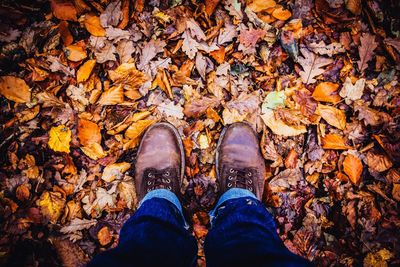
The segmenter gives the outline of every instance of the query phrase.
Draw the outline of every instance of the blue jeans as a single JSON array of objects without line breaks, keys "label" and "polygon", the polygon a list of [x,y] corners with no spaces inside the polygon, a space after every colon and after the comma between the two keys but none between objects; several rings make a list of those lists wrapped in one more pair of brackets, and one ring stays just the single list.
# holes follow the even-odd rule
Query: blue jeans
[{"label": "blue jeans", "polygon": [[[205,240],[204,247],[207,267],[236,266],[311,266],[308,261],[290,252],[283,244],[276,232],[276,228],[273,218],[263,205],[250,191],[235,188],[223,193],[214,210],[210,212],[212,226]],[[126,266],[196,266],[197,250],[196,240],[187,229],[181,206],[177,197],[171,191],[161,189],[152,191],[146,195],[136,213],[126,222],[121,230],[119,243],[116,248],[106,251],[94,257],[88,266],[105,266],[109,267]]]}]

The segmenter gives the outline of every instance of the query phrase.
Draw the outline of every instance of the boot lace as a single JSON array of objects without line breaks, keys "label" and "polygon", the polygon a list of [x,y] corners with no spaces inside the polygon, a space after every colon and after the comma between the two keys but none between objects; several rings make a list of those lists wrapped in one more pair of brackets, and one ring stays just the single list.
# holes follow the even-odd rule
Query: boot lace
[{"label": "boot lace", "polygon": [[257,170],[252,168],[243,168],[239,169],[237,168],[230,167],[225,170],[227,177],[226,185],[228,189],[236,187],[246,189],[252,192],[255,192],[254,182],[253,178],[257,175]]},{"label": "boot lace", "polygon": [[160,170],[158,170],[154,168],[149,168],[144,171],[144,176],[143,178],[147,192],[149,192],[156,189],[163,189],[172,190],[172,179],[176,177],[177,173],[175,169],[173,168],[167,168]]}]

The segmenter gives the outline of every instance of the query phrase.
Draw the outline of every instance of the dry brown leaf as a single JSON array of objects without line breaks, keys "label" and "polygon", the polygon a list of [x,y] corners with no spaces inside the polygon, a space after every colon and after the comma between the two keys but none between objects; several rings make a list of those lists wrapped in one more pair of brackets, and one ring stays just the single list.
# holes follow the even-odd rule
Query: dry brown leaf
[{"label": "dry brown leaf", "polygon": [[265,110],[264,114],[260,115],[266,125],[272,130],[275,134],[283,136],[294,136],[302,134],[307,132],[307,128],[303,125],[295,126],[291,126],[286,124],[281,120],[276,118],[273,110]]},{"label": "dry brown leaf", "polygon": [[329,102],[334,104],[338,103],[341,99],[337,92],[339,85],[335,83],[329,82],[322,82],[317,85],[312,95],[313,98],[318,101]]},{"label": "dry brown leaf", "polygon": [[64,51],[68,60],[75,62],[81,61],[82,60],[86,58],[87,56],[86,50],[80,45],[74,44],[67,46]]},{"label": "dry brown leaf", "polygon": [[30,186],[29,186],[25,184],[22,184],[18,186],[16,190],[16,196],[20,201],[24,201],[28,199],[29,199],[30,195]]},{"label": "dry brown leaf", "polygon": [[377,48],[378,44],[375,40],[375,36],[369,33],[363,33],[360,39],[361,44],[359,48],[359,54],[360,60],[357,61],[358,68],[361,73],[363,73],[368,66],[368,62],[373,59],[373,51]]},{"label": "dry brown leaf", "polygon": [[51,0],[51,8],[54,16],[60,20],[64,20],[77,21],[77,12],[75,7],[72,1],[62,0]]},{"label": "dry brown leaf", "polygon": [[101,26],[99,17],[94,15],[95,14],[86,14],[84,20],[84,25],[88,32],[94,36],[98,37],[102,37],[106,35],[106,33],[105,29]]},{"label": "dry brown leaf", "polygon": [[186,117],[192,117],[197,118],[204,114],[208,108],[214,108],[219,105],[219,103],[218,99],[214,98],[207,97],[203,97],[199,99],[193,99],[190,101],[185,103],[184,109],[183,113],[184,113]]},{"label": "dry brown leaf", "polygon": [[221,0],[205,0],[205,10],[208,16],[211,16],[214,12],[215,9],[220,1]]},{"label": "dry brown leaf", "polygon": [[400,202],[400,184],[393,184],[392,195],[395,200]]},{"label": "dry brown leaf", "polygon": [[343,169],[344,173],[348,176],[350,180],[353,184],[358,185],[360,182],[361,175],[363,170],[363,166],[361,160],[357,157],[351,154],[347,154],[343,162]]},{"label": "dry brown leaf", "polygon": [[86,81],[89,77],[96,63],[96,60],[88,60],[81,66],[77,72],[77,83],[81,83]]},{"label": "dry brown leaf", "polygon": [[108,227],[106,226],[100,229],[100,230],[97,234],[98,239],[100,244],[103,246],[105,246],[109,244],[112,240],[112,235]]},{"label": "dry brown leaf", "polygon": [[373,170],[379,172],[383,172],[387,170],[392,167],[393,164],[392,163],[388,156],[387,156],[384,154],[380,154],[374,151],[371,151],[371,150],[367,152],[366,159],[368,167]]},{"label": "dry brown leaf", "polygon": [[346,150],[351,148],[351,147],[346,145],[344,140],[343,137],[337,134],[326,134],[322,139],[322,147],[325,149],[342,150]]},{"label": "dry brown leaf", "polygon": [[108,91],[103,92],[100,98],[97,103],[97,104],[102,105],[113,105],[120,104],[124,102],[124,96],[123,87],[120,83],[119,85],[114,86],[107,90]]},{"label": "dry brown leaf", "polygon": [[317,111],[320,116],[328,123],[333,126],[339,129],[344,130],[346,126],[346,117],[344,111],[341,110],[330,106],[319,104],[317,108]]},{"label": "dry brown leaf", "polygon": [[302,80],[305,84],[315,83],[316,81],[315,77],[321,74],[325,72],[325,70],[321,68],[333,62],[333,59],[318,56],[314,53],[311,52],[307,49],[303,47],[300,50],[303,56],[299,56],[298,61],[303,69],[304,70],[299,73]]},{"label": "dry brown leaf", "polygon": [[346,3],[346,8],[355,15],[360,15],[362,10],[362,4],[361,0],[348,0]]},{"label": "dry brown leaf", "polygon": [[285,159],[284,163],[285,167],[289,169],[293,169],[297,167],[298,156],[297,152],[293,149],[291,149]]},{"label": "dry brown leaf", "polygon": [[64,46],[67,46],[73,43],[73,37],[68,28],[68,22],[66,21],[61,21],[59,24],[59,29],[61,37],[63,41]]},{"label": "dry brown leaf", "polygon": [[0,94],[2,95],[9,100],[19,103],[23,103],[30,102],[31,97],[31,93],[28,86],[24,80],[14,76],[1,76],[0,79]]}]

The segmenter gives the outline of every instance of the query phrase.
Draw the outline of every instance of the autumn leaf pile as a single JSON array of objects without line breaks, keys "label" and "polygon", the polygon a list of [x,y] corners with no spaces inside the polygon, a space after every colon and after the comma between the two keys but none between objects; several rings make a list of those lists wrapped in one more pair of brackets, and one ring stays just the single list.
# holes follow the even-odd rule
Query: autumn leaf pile
[{"label": "autumn leaf pile", "polygon": [[115,246],[121,226],[134,211],[137,204],[132,178],[137,147],[142,134],[154,122],[165,120],[175,125],[181,133],[186,153],[186,175],[183,202],[199,245],[199,265],[204,266],[203,241],[209,227],[208,212],[218,197],[214,159],[216,144],[224,125],[242,121],[251,123],[259,134],[262,152],[268,165],[264,201],[277,223],[279,235],[290,250],[309,259],[319,266],[385,266],[399,264],[400,143],[399,127],[400,101],[400,35],[399,2],[395,0],[289,0],[221,0],[121,1],[54,0],[48,1],[2,1],[0,11],[0,108],[1,112],[0,153],[0,213],[1,217],[0,262],[12,266],[82,265],[99,252]]}]

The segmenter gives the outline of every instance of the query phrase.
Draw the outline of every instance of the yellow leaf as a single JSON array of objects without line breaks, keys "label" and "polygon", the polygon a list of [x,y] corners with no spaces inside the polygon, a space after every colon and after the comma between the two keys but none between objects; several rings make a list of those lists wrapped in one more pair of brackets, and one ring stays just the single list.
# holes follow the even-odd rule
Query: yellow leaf
[{"label": "yellow leaf", "polygon": [[51,192],[45,191],[41,196],[39,200],[37,200],[36,204],[41,208],[41,212],[52,224],[56,223],[61,214],[66,202],[64,198],[60,192]]},{"label": "yellow leaf", "polygon": [[105,157],[107,154],[99,143],[93,143],[88,146],[84,147],[81,147],[81,149],[85,155],[86,155],[92,159],[95,160]]},{"label": "yellow leaf", "polygon": [[273,7],[276,6],[276,2],[273,0],[254,0],[247,6],[254,12],[260,12]]},{"label": "yellow leaf", "polygon": [[307,132],[307,128],[303,125],[295,126],[290,126],[286,124],[281,120],[276,118],[275,117],[273,110],[269,110],[265,110],[265,113],[261,115],[261,117],[266,125],[272,130],[272,132],[278,135],[287,136],[294,136],[302,134]]},{"label": "yellow leaf", "polygon": [[111,135],[115,135],[128,128],[132,122],[136,122],[137,121],[142,120],[149,116],[152,113],[149,111],[144,111],[142,112],[138,112],[132,115],[128,116],[121,122],[114,126],[109,130],[108,129],[107,134]]},{"label": "yellow leaf", "polygon": [[3,76],[1,77],[0,78],[0,94],[2,95],[9,100],[19,103],[23,103],[30,102],[31,94],[28,86],[24,80],[17,77],[11,76]]},{"label": "yellow leaf", "polygon": [[325,149],[344,150],[349,149],[350,147],[346,145],[344,140],[340,135],[334,134],[326,134],[322,139],[323,146],[321,146]]},{"label": "yellow leaf", "polygon": [[120,162],[122,163],[117,163],[111,164],[105,167],[101,178],[102,179],[107,182],[111,182],[118,178],[122,178],[123,173],[127,171],[131,166],[131,164],[126,162]]},{"label": "yellow leaf", "polygon": [[112,105],[119,104],[123,102],[124,102],[124,97],[123,88],[122,84],[119,84],[119,85],[111,87],[110,89],[102,93],[102,94],[98,102],[99,105]]},{"label": "yellow leaf", "polygon": [[69,60],[75,62],[81,61],[82,60],[86,58],[87,56],[86,50],[81,46],[79,45],[74,44],[66,47],[64,51],[68,59]]},{"label": "yellow leaf", "polygon": [[338,89],[339,85],[335,83],[329,82],[323,82],[319,84],[318,84],[315,89],[312,95],[313,98],[318,101],[329,102],[334,104],[338,103],[341,99],[341,97],[336,93]]},{"label": "yellow leaf", "polygon": [[124,200],[125,201],[128,208],[131,209],[137,204],[137,199],[135,186],[133,181],[131,180],[129,181],[122,181],[122,182],[118,184],[118,190],[120,198]]},{"label": "yellow leaf", "polygon": [[56,127],[52,127],[49,133],[49,139],[48,144],[50,148],[57,152],[62,152],[69,153],[70,151],[71,131],[69,128],[64,125],[61,125]]},{"label": "yellow leaf", "polygon": [[363,166],[361,160],[357,157],[353,155],[349,154],[347,154],[343,163],[343,170],[345,173],[349,178],[352,183],[358,185],[360,181],[361,175],[363,170]]},{"label": "yellow leaf", "polygon": [[88,60],[81,66],[77,72],[77,83],[85,82],[89,77],[96,63],[96,60]]},{"label": "yellow leaf", "polygon": [[89,146],[94,143],[96,143],[100,144],[101,140],[101,134],[99,126],[95,123],[88,120],[82,119],[80,119],[78,123],[78,137],[80,141],[80,143],[84,146]]},{"label": "yellow leaf", "polygon": [[159,69],[155,79],[152,84],[152,88],[159,87],[165,92],[170,99],[173,99],[173,94],[170,82],[164,69]]},{"label": "yellow leaf", "polygon": [[156,122],[156,120],[141,120],[131,124],[128,128],[125,133],[125,137],[134,140],[140,137],[149,126]]},{"label": "yellow leaf", "polygon": [[85,27],[89,33],[93,35],[94,36],[100,37],[104,37],[106,34],[105,29],[101,26],[100,22],[100,18],[92,14],[86,14],[85,16],[84,23]]},{"label": "yellow leaf", "polygon": [[207,149],[209,146],[209,141],[207,135],[203,134],[201,134],[200,136],[199,134],[198,141],[200,149]]},{"label": "yellow leaf", "polygon": [[388,265],[387,261],[393,257],[393,255],[390,251],[385,248],[382,249],[375,253],[373,252],[368,253],[366,257],[364,259],[363,266],[366,267],[384,267],[388,266]]},{"label": "yellow leaf", "polygon": [[317,108],[317,113],[329,124],[339,129],[344,130],[346,126],[346,117],[344,111],[341,110],[330,106],[319,104]]}]

